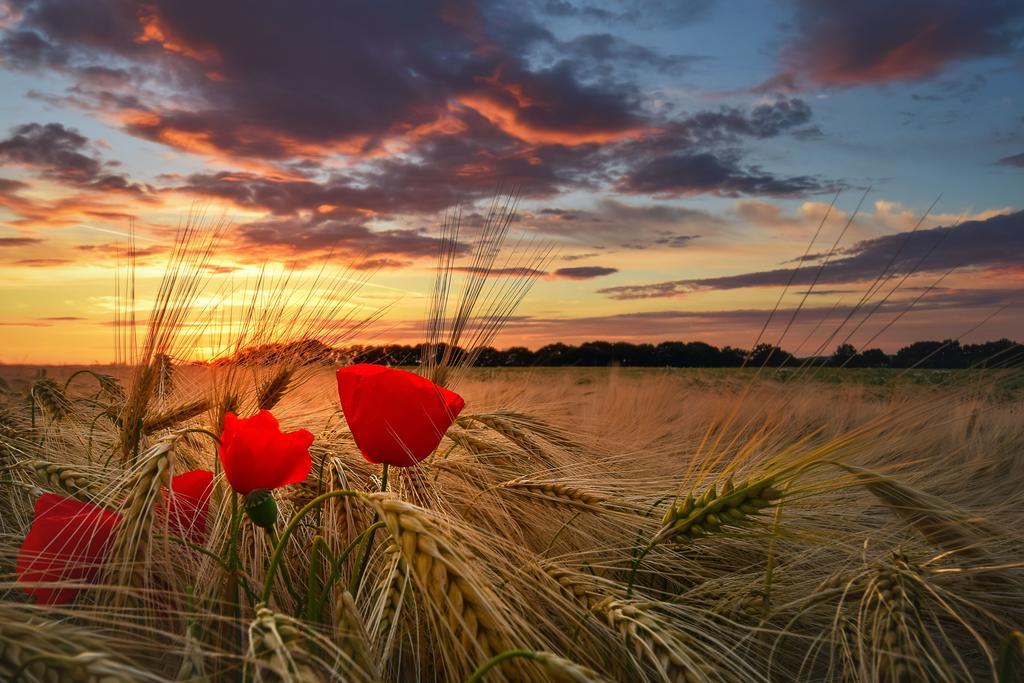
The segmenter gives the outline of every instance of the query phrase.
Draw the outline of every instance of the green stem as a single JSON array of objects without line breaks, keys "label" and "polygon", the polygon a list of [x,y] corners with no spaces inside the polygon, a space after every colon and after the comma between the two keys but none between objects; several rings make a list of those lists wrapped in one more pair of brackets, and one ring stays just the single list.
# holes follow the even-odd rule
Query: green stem
[{"label": "green stem", "polygon": [[319,622],[323,603],[322,596],[326,594],[326,585],[321,580],[322,559],[326,559],[330,568],[334,567],[334,561],[324,537],[318,535],[314,537],[311,546],[311,555],[307,574],[306,593],[304,604],[304,618],[308,623]]},{"label": "green stem", "polygon": [[[368,536],[356,574],[353,577],[349,588],[350,592],[353,596],[357,595],[361,581],[369,563],[372,548],[376,532],[372,525],[373,530]],[[385,492],[387,489],[389,466],[386,462],[382,466],[381,492]],[[373,521],[374,526],[378,521],[379,517],[375,513]]]},{"label": "green stem", "polygon": [[324,606],[330,594],[330,590],[341,574],[343,570],[343,563],[353,551],[366,537],[370,533],[374,533],[378,529],[386,525],[383,521],[376,522],[356,536],[353,540],[339,556],[334,560],[331,573],[328,579],[324,584],[324,591],[321,597],[318,612],[322,612]]},{"label": "green stem", "polygon": [[264,604],[268,602],[272,591],[278,565],[281,563],[287,543],[298,524],[304,516],[327,500],[332,498],[346,496],[357,496],[358,492],[345,489],[340,489],[327,492],[316,497],[296,513],[285,528],[277,544],[268,566],[261,599]]},{"label": "green stem", "polygon": [[656,547],[658,541],[652,541],[634,558],[627,583],[627,587],[625,597],[628,599],[632,597],[634,583],[637,575],[640,564],[645,557]]},{"label": "green stem", "polygon": [[466,683],[482,683],[486,674],[492,669],[504,661],[516,658],[536,659],[537,655],[535,651],[523,649],[511,649],[503,652],[489,659],[485,662],[467,679]]},{"label": "green stem", "polygon": [[[301,604],[301,599],[292,581],[286,564],[281,565],[281,573],[286,589],[296,604]],[[272,547],[276,548],[279,542],[273,528],[265,530],[268,536]]]}]

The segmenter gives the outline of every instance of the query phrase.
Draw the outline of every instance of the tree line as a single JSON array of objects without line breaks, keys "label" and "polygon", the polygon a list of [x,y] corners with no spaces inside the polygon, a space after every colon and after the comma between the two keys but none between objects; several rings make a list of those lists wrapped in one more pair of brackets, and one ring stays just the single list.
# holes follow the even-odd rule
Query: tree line
[{"label": "tree line", "polygon": [[[899,368],[954,369],[978,367],[1024,367],[1024,347],[1009,339],[962,345],[956,340],[914,342],[890,354],[877,348],[860,351],[850,344],[840,344],[830,356],[798,357],[772,344],[759,344],[751,350],[727,346],[721,348],[702,342],[665,341],[658,344],[596,341],[573,345],[554,343],[533,350],[520,346],[498,349],[490,347],[475,350],[475,365],[485,367],[577,366],[670,367],[793,367],[807,363],[835,367],[862,368]],[[332,350],[333,362],[354,361],[407,366],[420,364],[425,357],[425,345],[391,345],[356,346]],[[449,351],[450,357],[458,358],[465,355],[466,350],[454,348]],[[445,350],[443,346],[434,350],[439,359]]]}]

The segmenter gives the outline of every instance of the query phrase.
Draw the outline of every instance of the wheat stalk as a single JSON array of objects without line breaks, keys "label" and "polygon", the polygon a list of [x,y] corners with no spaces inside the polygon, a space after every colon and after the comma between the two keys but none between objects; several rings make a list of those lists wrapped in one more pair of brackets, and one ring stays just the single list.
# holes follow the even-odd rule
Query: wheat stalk
[{"label": "wheat stalk", "polygon": [[689,542],[720,531],[724,527],[739,527],[781,498],[783,494],[772,486],[773,478],[767,477],[734,485],[731,478],[723,485],[721,492],[713,485],[702,495],[696,497],[691,494],[682,501],[671,506],[663,516],[661,529],[653,540],[652,544],[670,540],[677,542]]},{"label": "wheat stalk", "polygon": [[249,627],[248,634],[249,645],[248,662],[257,681],[272,681],[276,683],[315,683],[327,680],[315,671],[301,645],[304,634],[300,624],[261,605],[257,608],[256,615]]},{"label": "wheat stalk", "polygon": [[71,412],[72,404],[58,384],[49,378],[41,377],[35,381],[30,390],[31,400],[42,407],[54,421],[66,416]]},{"label": "wheat stalk", "polygon": [[100,484],[90,475],[83,472],[72,466],[66,466],[42,460],[32,460],[25,463],[26,467],[33,472],[40,481],[48,485],[55,490],[60,491],[80,500],[95,503],[103,502],[104,493]]},{"label": "wheat stalk", "polygon": [[365,677],[371,680],[379,680],[378,666],[373,654],[367,629],[353,597],[348,590],[341,588],[336,592],[335,607],[335,635],[339,647],[349,659],[337,673],[342,674],[349,678],[354,676]]},{"label": "wheat stalk", "polygon": [[499,489],[509,490],[531,495],[546,503],[580,508],[592,510],[607,501],[607,497],[583,489],[558,482],[539,482],[520,479],[500,483]]},{"label": "wheat stalk", "polygon": [[27,614],[5,609],[0,622],[0,676],[9,681],[15,680],[78,683],[135,683],[158,680],[156,676],[149,675],[125,663],[116,655],[106,651],[102,640],[67,622],[53,622],[30,618]]},{"label": "wheat stalk", "polygon": [[511,642],[502,617],[494,607],[501,604],[494,590],[477,576],[468,560],[424,510],[386,495],[374,494],[366,497],[385,523],[398,549],[402,564],[411,573],[420,589],[430,596],[430,603],[448,625],[450,634],[458,640],[466,651],[487,657],[508,649]]},{"label": "wheat stalk", "polygon": [[146,435],[174,427],[198,416],[210,408],[209,400],[203,399],[196,399],[157,414],[143,421],[142,433]]},{"label": "wheat stalk", "polygon": [[[113,585],[121,587],[150,588],[152,567],[152,532],[157,506],[163,495],[162,491],[168,486],[172,474],[174,439],[164,439],[147,450],[142,457],[142,463],[127,498],[120,522],[117,527],[110,554],[110,578]],[[124,591],[117,590],[109,592],[108,603],[117,606],[124,605],[129,599]]]},{"label": "wheat stalk", "polygon": [[271,377],[258,387],[257,394],[257,408],[260,410],[270,410],[276,406],[284,396],[288,389],[293,377],[294,369],[289,367],[282,367]]}]

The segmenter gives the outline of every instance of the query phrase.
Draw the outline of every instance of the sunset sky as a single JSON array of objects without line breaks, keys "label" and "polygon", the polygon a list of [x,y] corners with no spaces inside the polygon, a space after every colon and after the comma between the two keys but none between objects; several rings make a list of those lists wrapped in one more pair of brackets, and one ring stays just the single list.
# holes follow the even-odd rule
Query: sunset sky
[{"label": "sunset sky", "polygon": [[[849,341],[892,349],[914,339],[1024,337],[1024,4],[1018,0],[776,0],[471,0],[265,1],[0,0],[0,362],[15,363],[111,361],[115,259],[134,223],[141,305],[151,300],[175,228],[195,210],[231,223],[212,263],[211,278],[246,282],[264,263],[308,275],[330,254],[332,268],[355,262],[370,278],[352,302],[358,311],[391,306],[367,342],[419,342],[445,209],[462,205],[467,243],[494,193],[516,190],[521,197],[513,236],[553,247],[554,256],[497,345],[683,339],[746,346],[753,342],[786,284],[792,283],[767,337],[774,342],[801,300],[806,308],[782,343],[788,349],[842,320],[881,273],[892,278],[866,308],[873,315]],[[863,206],[823,270],[820,265],[868,188]],[[812,246],[819,223],[837,195],[835,208]]]}]

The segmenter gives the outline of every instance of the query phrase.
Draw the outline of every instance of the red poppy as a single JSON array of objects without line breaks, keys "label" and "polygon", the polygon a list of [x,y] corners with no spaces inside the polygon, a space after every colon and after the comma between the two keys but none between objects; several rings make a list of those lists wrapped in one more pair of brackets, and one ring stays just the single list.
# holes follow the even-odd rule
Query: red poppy
[{"label": "red poppy", "polygon": [[[26,584],[86,583],[95,580],[105,560],[113,532],[121,518],[119,514],[99,506],[46,492],[35,502],[33,523],[20,548],[15,571],[20,582]],[[42,586],[27,586],[23,589],[42,604],[60,604],[72,601],[81,588],[74,587]]]},{"label": "red poppy", "polygon": [[403,467],[412,466],[432,453],[465,404],[461,396],[413,373],[371,364],[357,364],[340,369],[337,373],[338,388],[343,411],[358,447],[367,461]]},{"label": "red poppy", "polygon": [[315,437],[306,429],[283,433],[275,417],[268,410],[262,410],[251,418],[239,418],[230,412],[225,415],[219,452],[221,461],[229,483],[236,492],[246,494],[258,489],[274,489],[306,480],[311,467],[309,449]]},{"label": "red poppy", "polygon": [[199,544],[204,542],[206,535],[206,525],[209,501],[212,491],[213,473],[207,470],[193,470],[173,477],[170,484],[171,494],[168,504],[168,525],[171,533]]}]

